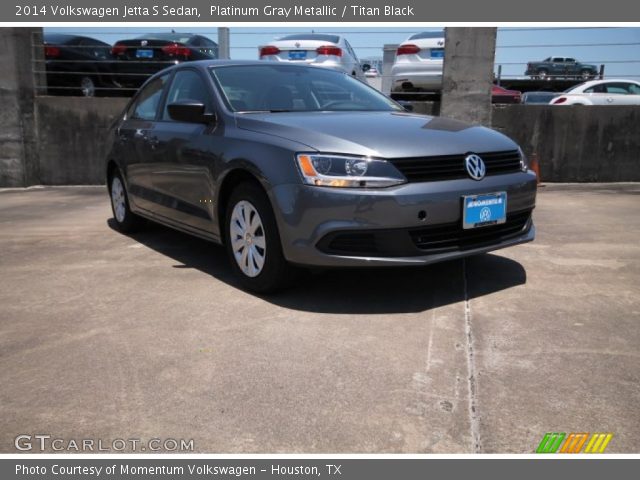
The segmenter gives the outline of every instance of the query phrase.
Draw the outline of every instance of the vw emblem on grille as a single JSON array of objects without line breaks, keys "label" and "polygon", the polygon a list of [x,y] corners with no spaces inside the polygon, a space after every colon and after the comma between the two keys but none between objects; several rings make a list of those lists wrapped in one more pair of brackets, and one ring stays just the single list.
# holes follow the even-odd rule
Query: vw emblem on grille
[{"label": "vw emblem on grille", "polygon": [[475,180],[482,180],[485,176],[486,172],[486,168],[482,158],[475,154],[468,154],[465,159],[465,163],[466,169],[470,177]]},{"label": "vw emblem on grille", "polygon": [[141,42],[141,46],[147,46],[148,42],[147,40],[142,40]]},{"label": "vw emblem on grille", "polygon": [[442,46],[444,45],[444,41],[441,40],[440,39],[437,43],[438,46]]},{"label": "vw emblem on grille", "polygon": [[301,44],[298,42],[296,42],[295,45],[296,48],[299,48]]}]

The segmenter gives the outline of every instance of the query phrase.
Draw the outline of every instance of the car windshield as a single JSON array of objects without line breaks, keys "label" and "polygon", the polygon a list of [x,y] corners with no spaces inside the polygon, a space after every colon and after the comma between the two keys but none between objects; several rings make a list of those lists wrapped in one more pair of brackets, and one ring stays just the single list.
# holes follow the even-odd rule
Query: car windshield
[{"label": "car windshield", "polygon": [[318,67],[306,67],[287,65],[277,65],[265,62],[265,65],[233,65],[210,68],[212,75],[223,93],[229,108],[236,112],[348,111],[402,111],[402,107],[375,90],[346,74]]}]

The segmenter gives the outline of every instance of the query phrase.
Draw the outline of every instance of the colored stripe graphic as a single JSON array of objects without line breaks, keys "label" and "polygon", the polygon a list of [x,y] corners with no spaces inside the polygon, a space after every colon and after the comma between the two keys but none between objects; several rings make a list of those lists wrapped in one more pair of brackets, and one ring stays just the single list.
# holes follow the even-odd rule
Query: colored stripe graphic
[{"label": "colored stripe graphic", "polygon": [[614,434],[608,433],[597,433],[592,436],[585,450],[585,453],[603,453],[605,450],[613,435]]},{"label": "colored stripe graphic", "polygon": [[536,451],[536,453],[555,453],[564,439],[566,435],[565,433],[546,433]]},{"label": "colored stripe graphic", "polygon": [[582,447],[590,435],[587,433],[571,433],[567,438],[560,451],[560,453],[579,453]]},{"label": "colored stripe graphic", "polygon": [[613,433],[594,433],[590,438],[590,433],[583,432],[579,433],[561,433],[556,432],[545,434],[535,453],[560,453],[573,454],[580,453],[586,442],[587,444],[584,453],[603,453],[613,437]]}]

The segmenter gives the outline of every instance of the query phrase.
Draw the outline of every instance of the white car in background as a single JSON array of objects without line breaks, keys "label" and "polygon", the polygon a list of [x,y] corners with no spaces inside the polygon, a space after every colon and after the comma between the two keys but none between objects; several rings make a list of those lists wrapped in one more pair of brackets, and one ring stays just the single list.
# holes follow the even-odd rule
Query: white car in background
[{"label": "white car in background", "polygon": [[365,71],[365,76],[369,78],[371,78],[378,77],[380,74],[376,67],[372,67]]},{"label": "white car in background", "polygon": [[276,39],[268,44],[259,47],[259,56],[261,60],[297,63],[334,69],[343,71],[360,79],[364,79],[364,72],[370,67],[366,65],[361,65],[353,49],[347,40],[340,35],[307,33],[289,35]]},{"label": "white car in background", "polygon": [[442,87],[442,78],[445,40],[443,32],[425,32],[414,34],[398,46],[395,61],[391,69],[392,83],[392,91],[397,92],[426,91],[440,91]]},{"label": "white car in background", "polygon": [[640,82],[632,80],[616,79],[608,80],[596,80],[583,83],[567,90],[549,102],[552,105],[640,105]]}]

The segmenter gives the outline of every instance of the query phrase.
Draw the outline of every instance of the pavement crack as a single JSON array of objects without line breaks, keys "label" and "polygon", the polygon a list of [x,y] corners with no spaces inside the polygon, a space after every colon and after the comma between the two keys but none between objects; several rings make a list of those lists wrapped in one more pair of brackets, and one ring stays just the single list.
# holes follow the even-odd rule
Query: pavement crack
[{"label": "pavement crack", "polygon": [[474,343],[472,324],[472,316],[469,296],[468,291],[467,268],[466,258],[462,260],[464,299],[465,323],[465,328],[468,377],[469,399],[469,416],[473,453],[480,453],[482,450],[480,439],[480,424],[477,401],[477,379],[475,366]]}]

